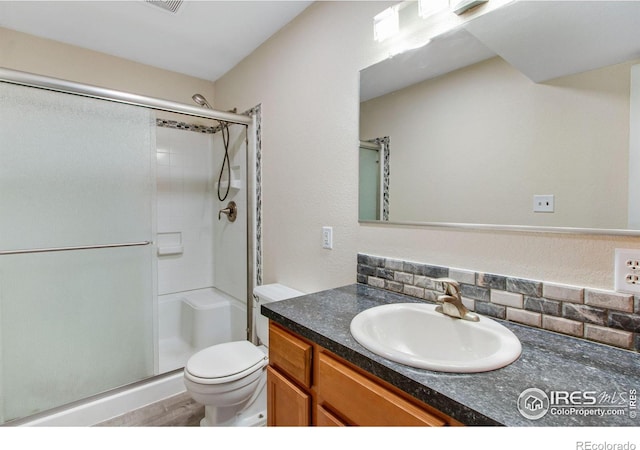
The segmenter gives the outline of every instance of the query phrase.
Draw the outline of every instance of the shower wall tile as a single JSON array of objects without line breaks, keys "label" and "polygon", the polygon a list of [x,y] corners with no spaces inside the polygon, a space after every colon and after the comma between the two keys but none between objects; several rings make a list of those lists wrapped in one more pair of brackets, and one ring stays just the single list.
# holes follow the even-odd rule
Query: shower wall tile
[{"label": "shower wall tile", "polygon": [[212,188],[214,180],[210,142],[211,134],[203,132],[188,132],[186,127],[158,127],[156,131],[157,149],[157,193],[157,232],[181,234],[183,250],[180,254],[158,256],[158,294],[160,295],[214,286],[213,235],[213,215]]},{"label": "shower wall tile", "polygon": [[638,296],[538,280],[530,280],[498,274],[481,273],[458,268],[451,268],[364,254],[357,254],[357,282],[401,293],[435,303],[438,296],[443,294],[442,284],[436,278],[451,277],[460,283],[462,300],[466,307],[480,314],[607,344],[635,351],[640,351],[640,300]]}]

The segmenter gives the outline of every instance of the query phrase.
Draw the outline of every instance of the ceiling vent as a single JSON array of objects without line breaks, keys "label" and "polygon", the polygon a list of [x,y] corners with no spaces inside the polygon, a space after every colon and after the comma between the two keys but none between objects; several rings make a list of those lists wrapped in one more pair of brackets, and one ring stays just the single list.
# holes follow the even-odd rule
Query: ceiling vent
[{"label": "ceiling vent", "polygon": [[149,4],[156,6],[164,10],[176,14],[183,2],[183,0],[144,0]]}]

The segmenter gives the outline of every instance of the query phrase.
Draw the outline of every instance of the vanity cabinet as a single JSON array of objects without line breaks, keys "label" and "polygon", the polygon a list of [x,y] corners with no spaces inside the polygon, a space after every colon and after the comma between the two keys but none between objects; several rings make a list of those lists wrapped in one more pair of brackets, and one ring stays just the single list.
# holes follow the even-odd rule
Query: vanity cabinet
[{"label": "vanity cabinet", "polygon": [[347,426],[351,425],[372,426],[432,426],[461,425],[457,421],[404,393],[380,379],[358,368],[320,346],[272,322],[269,331],[269,365],[267,374],[268,408],[268,426]]},{"label": "vanity cabinet", "polygon": [[287,331],[270,323],[269,328],[269,366],[267,370],[267,426],[309,426],[311,422],[311,384],[312,356],[313,348],[311,344]]}]

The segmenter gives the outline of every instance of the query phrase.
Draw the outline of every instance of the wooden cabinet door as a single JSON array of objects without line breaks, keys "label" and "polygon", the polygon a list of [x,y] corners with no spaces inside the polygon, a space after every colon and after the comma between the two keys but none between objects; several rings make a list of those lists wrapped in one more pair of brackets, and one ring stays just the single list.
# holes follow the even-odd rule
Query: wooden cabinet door
[{"label": "wooden cabinet door", "polygon": [[328,426],[334,427],[333,426],[343,427],[341,426],[348,426],[343,421],[321,406],[319,404],[316,409],[316,426],[321,426],[325,427]]},{"label": "wooden cabinet door", "polygon": [[311,400],[310,396],[291,382],[286,378],[271,367],[267,367],[267,395],[268,399],[267,422],[268,426],[310,426],[311,408]]}]

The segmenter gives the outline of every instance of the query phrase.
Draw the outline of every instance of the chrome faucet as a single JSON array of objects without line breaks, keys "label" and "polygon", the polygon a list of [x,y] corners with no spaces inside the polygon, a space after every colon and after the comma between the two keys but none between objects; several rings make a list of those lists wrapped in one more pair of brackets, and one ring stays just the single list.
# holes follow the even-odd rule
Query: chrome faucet
[{"label": "chrome faucet", "polygon": [[440,278],[434,280],[443,284],[444,294],[437,297],[437,301],[443,304],[436,306],[436,311],[452,317],[475,322],[479,320],[479,316],[476,314],[469,311],[462,302],[459,282],[449,278]]}]

